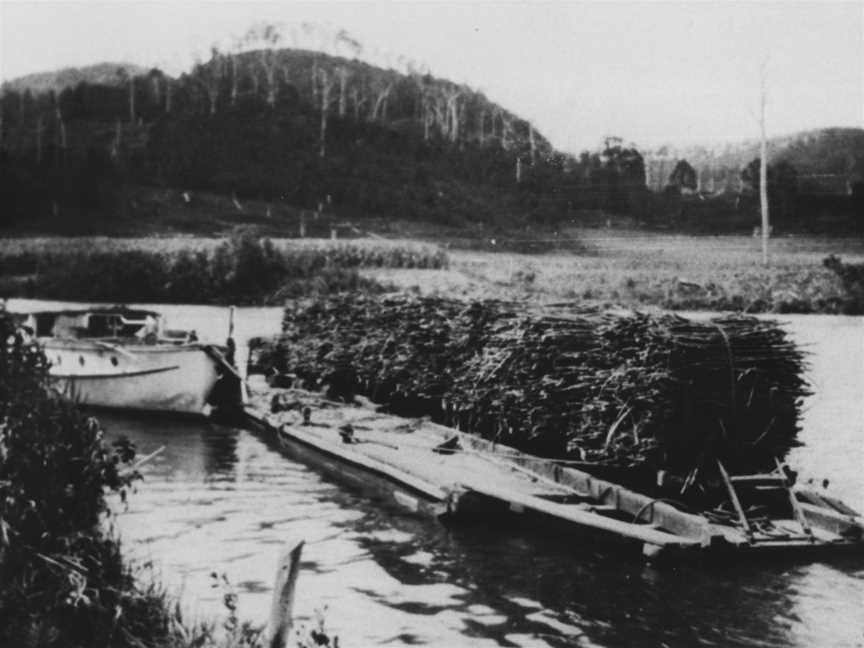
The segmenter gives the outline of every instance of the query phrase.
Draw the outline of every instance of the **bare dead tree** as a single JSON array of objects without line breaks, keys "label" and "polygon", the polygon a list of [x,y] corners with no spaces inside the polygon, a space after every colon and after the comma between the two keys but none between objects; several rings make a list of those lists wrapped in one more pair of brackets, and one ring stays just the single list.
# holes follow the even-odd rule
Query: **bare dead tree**
[{"label": "bare dead tree", "polygon": [[366,97],[362,95],[359,87],[356,84],[352,89],[352,101],[355,121],[360,121],[363,106],[367,101]]},{"label": "bare dead tree", "polygon": [[529,137],[530,155],[531,165],[534,166],[536,162],[536,148],[535,132],[532,124],[529,122],[528,126],[529,132]]},{"label": "bare dead tree", "polygon": [[760,67],[760,184],[761,235],[762,243],[762,258],[763,264],[768,265],[768,241],[770,227],[769,222],[769,208],[767,190],[768,179],[767,174],[767,153],[766,120],[767,86],[766,76],[767,59]]},{"label": "bare dead tree", "polygon": [[460,124],[460,113],[458,101],[462,94],[461,88],[452,88],[447,92],[446,99],[446,125],[447,135],[452,144],[458,140]]},{"label": "bare dead tree", "polygon": [[337,32],[335,36],[335,45],[337,54],[343,54],[347,57],[357,58],[362,54],[363,48],[361,43],[348,32],[343,29]]},{"label": "bare dead tree", "polygon": [[172,91],[173,85],[171,79],[165,78],[165,110],[166,114],[170,114],[172,109]]},{"label": "bare dead tree", "polygon": [[371,111],[369,121],[375,121],[381,113],[382,104],[387,100],[392,88],[392,82],[389,82],[381,88],[379,90]]},{"label": "bare dead tree", "polygon": [[43,117],[40,115],[38,115],[35,131],[36,137],[36,152],[37,164],[41,163],[42,159],[42,135],[44,130],[44,126]]},{"label": "bare dead tree", "polygon": [[134,75],[123,67],[117,68],[116,75],[122,83],[128,84],[128,99],[129,121],[130,124],[134,124],[136,120],[135,101],[135,96]]},{"label": "bare dead tree", "polygon": [[211,115],[216,113],[219,94],[224,76],[225,70],[225,60],[215,46],[211,48],[211,59],[205,64],[199,64],[196,70],[198,79],[208,99],[209,111]]},{"label": "bare dead tree", "polygon": [[262,23],[251,28],[246,34],[246,43],[250,46],[258,49],[258,58],[267,86],[266,100],[270,107],[275,107],[278,89],[276,76],[279,66],[279,58],[277,50],[283,39],[282,35],[278,26],[271,23]]},{"label": "bare dead tree", "polygon": [[499,115],[501,126],[501,146],[507,151],[515,141],[515,136],[513,123],[511,118],[502,111],[499,111]]},{"label": "bare dead tree", "polygon": [[130,73],[128,74],[129,94],[129,114],[130,124],[134,125],[136,122],[135,90],[134,74]]},{"label": "bare dead tree", "polygon": [[58,150],[65,151],[67,144],[67,136],[65,123],[59,103],[57,103],[55,107],[56,137],[56,142],[55,144]]},{"label": "bare dead tree", "polygon": [[319,157],[324,158],[326,154],[326,142],[327,122],[331,99],[331,92],[334,85],[333,77],[323,68],[319,70],[320,94],[321,100],[320,107],[321,113],[320,130]]},{"label": "bare dead tree", "polygon": [[122,124],[120,118],[117,118],[115,125],[115,130],[110,153],[112,159],[117,160],[119,157],[122,144]]},{"label": "bare dead tree", "polygon": [[240,67],[240,60],[243,43],[241,39],[236,37],[232,39],[232,50],[229,55],[231,79],[230,98],[230,103],[232,106],[236,105],[239,93]]},{"label": "bare dead tree", "polygon": [[337,75],[339,79],[339,94],[338,113],[340,117],[344,117],[346,112],[347,102],[346,94],[347,86],[347,82],[349,74],[346,66],[340,65],[337,69]]}]

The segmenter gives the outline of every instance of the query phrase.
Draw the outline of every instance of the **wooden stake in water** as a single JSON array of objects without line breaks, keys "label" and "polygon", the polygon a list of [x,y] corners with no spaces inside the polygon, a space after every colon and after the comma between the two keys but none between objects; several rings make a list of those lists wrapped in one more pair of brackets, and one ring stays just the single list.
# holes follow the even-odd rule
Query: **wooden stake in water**
[{"label": "wooden stake in water", "polygon": [[273,593],[271,612],[268,627],[268,639],[267,644],[269,648],[284,648],[288,645],[289,635],[293,625],[293,606],[296,583],[299,572],[301,552],[305,541],[301,539],[296,539],[286,544],[286,548],[280,557],[278,564]]}]

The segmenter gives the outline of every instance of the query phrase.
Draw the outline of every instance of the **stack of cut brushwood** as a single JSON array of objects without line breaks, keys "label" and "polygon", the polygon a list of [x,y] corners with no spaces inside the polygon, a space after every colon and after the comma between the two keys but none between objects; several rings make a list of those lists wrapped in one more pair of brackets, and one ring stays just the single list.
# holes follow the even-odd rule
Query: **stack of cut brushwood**
[{"label": "stack of cut brushwood", "polygon": [[739,316],[693,321],[676,316],[588,310],[571,305],[535,309],[494,301],[468,303],[438,298],[349,296],[300,303],[286,309],[282,336],[258,349],[256,362],[261,370],[290,375],[308,388],[329,387],[333,396],[364,395],[401,415],[430,416],[435,420],[536,454],[568,460],[606,475],[628,473],[636,483],[663,469],[683,484],[692,484],[721,457],[730,472],[768,470],[796,444],[801,399],[807,394],[803,354],[774,322]]}]

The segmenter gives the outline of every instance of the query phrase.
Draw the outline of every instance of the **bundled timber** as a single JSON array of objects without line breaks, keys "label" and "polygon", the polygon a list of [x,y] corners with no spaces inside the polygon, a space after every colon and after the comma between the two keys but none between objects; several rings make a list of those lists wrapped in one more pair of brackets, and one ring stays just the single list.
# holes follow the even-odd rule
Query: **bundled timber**
[{"label": "bundled timber", "polygon": [[568,460],[592,472],[644,489],[660,475],[680,493],[699,491],[720,458],[733,474],[768,470],[797,443],[800,399],[807,394],[803,354],[774,322],[739,316],[693,321],[676,316],[602,312],[565,305],[530,311],[514,304],[493,301],[468,303],[438,298],[349,296],[298,304],[286,310],[282,337],[257,349],[254,360],[259,369],[291,384],[314,389],[326,387],[331,395],[349,400],[362,394],[396,414],[432,417],[435,421],[542,456]]}]

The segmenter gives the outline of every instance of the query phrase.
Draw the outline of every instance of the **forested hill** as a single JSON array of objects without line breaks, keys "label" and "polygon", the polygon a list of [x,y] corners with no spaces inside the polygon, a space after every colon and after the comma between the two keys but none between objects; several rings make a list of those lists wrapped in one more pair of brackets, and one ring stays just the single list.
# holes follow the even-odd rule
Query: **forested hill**
[{"label": "forested hill", "polygon": [[[330,219],[354,221],[369,218],[465,226],[556,226],[564,222],[606,222],[609,215],[625,214],[645,223],[675,227],[687,222],[702,228],[709,220],[704,211],[681,205],[666,189],[684,187],[726,197],[711,204],[714,229],[751,227],[755,219],[751,202],[734,200],[734,194],[753,191],[754,182],[742,179],[752,151],[745,146],[724,156],[710,151],[648,153],[649,166],[633,145],[608,137],[602,149],[576,157],[556,151],[531,124],[468,86],[433,76],[418,66],[378,67],[348,56],[272,47],[273,33],[264,29],[256,35],[257,47],[213,52],[209,58],[178,78],[128,65],[102,64],[79,70],[25,77],[3,85],[0,109],[0,227],[72,232],[159,231],[165,227],[206,232],[206,216],[218,212],[226,225],[261,215],[270,226],[298,222],[312,211],[325,211]],[[783,151],[785,189],[769,186],[774,195],[792,196],[798,184],[838,179],[842,190],[860,183],[863,161],[862,130],[829,129],[787,139]],[[790,224],[806,222],[790,197],[784,211]],[[684,183],[674,170],[688,167],[693,178]],[[696,169],[678,163],[689,157]]]},{"label": "forested hill", "polygon": [[[791,165],[800,180],[800,189],[817,191],[821,183],[823,191],[832,190],[831,185],[838,185],[839,189],[864,181],[864,128],[824,128],[804,131],[768,138],[768,163]],[[759,156],[760,143],[757,139],[715,145],[677,147],[669,145],[645,153],[652,171],[661,166],[666,169],[671,168],[669,161],[685,160],[700,172],[704,184],[712,176],[716,184],[721,182],[734,186],[740,179],[742,170]],[[658,183],[666,180],[666,173],[654,173],[655,179]]]},{"label": "forested hill", "polygon": [[129,63],[101,63],[79,68],[72,67],[50,72],[45,72],[26,75],[2,84],[2,92],[14,92],[23,93],[29,91],[35,95],[53,92],[58,93],[68,88],[72,88],[81,83],[111,85],[120,86],[124,84],[126,75],[131,74],[138,76],[145,74],[147,70],[139,66]]},{"label": "forested hill", "polygon": [[529,122],[490,101],[479,91],[404,66],[402,71],[381,68],[356,60],[307,50],[262,48],[230,54],[213,50],[211,58],[176,79],[154,69],[142,74],[119,68],[110,78],[39,93],[23,90],[23,80],[5,85],[2,98],[2,214],[6,225],[61,222],[68,230],[87,222],[149,217],[158,210],[146,206],[148,193],[209,191],[226,196],[235,204],[249,198],[271,202],[274,213],[324,207],[338,217],[355,218],[368,216],[456,224],[483,222],[531,222],[560,220],[578,208],[628,210],[630,191],[645,185],[639,153],[616,140],[608,141],[606,151],[578,159],[556,152]]}]

